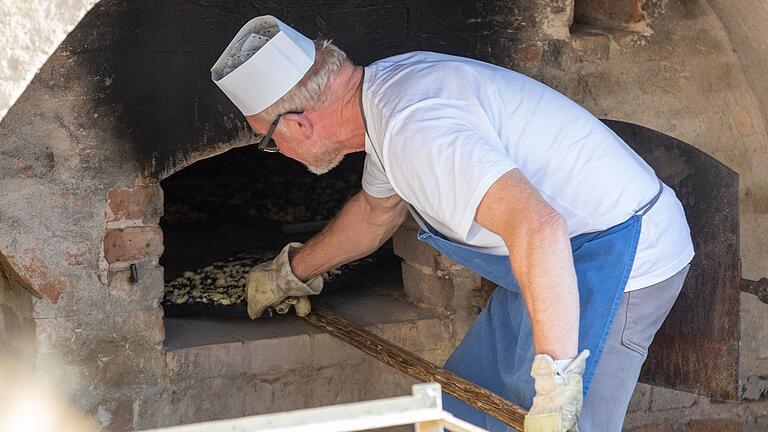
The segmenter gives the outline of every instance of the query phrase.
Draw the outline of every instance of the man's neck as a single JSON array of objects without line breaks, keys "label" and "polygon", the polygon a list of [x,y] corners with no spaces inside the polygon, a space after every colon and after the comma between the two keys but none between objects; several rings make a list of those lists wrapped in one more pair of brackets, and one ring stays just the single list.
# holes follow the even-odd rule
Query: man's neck
[{"label": "man's neck", "polygon": [[361,106],[361,90],[363,74],[363,67],[355,66],[348,62],[345,62],[330,85],[332,99],[324,109],[323,117],[334,123],[327,126],[333,131],[333,141],[339,144],[345,153],[363,151],[365,143],[365,128]]}]

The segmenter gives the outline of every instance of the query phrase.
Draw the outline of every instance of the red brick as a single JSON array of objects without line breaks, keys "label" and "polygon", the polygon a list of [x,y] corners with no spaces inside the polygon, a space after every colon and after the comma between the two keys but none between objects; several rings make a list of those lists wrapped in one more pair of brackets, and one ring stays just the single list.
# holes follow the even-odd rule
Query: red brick
[{"label": "red brick", "polygon": [[540,64],[544,53],[542,46],[538,43],[534,42],[530,42],[518,47],[514,52],[513,56],[516,62],[524,64],[535,65]]},{"label": "red brick", "polygon": [[640,23],[646,19],[645,13],[643,12],[642,8],[645,3],[645,0],[631,0],[630,5],[631,3],[630,9],[631,8],[630,14],[625,23],[628,24]]},{"label": "red brick", "polygon": [[743,425],[739,420],[733,419],[712,418],[710,419],[695,419],[690,421],[686,426],[686,432],[743,432]]},{"label": "red brick", "polygon": [[24,288],[37,297],[46,297],[50,299],[52,303],[57,303],[62,293],[68,286],[67,280],[50,269],[44,258],[42,258],[36,249],[26,249],[21,252],[23,253],[16,256],[0,254],[0,271]]},{"label": "red brick", "polygon": [[132,227],[121,229],[111,229],[107,230],[104,240],[104,256],[109,264],[120,261],[130,261],[139,260],[147,257],[160,256],[163,251],[163,237],[162,230],[158,227]]},{"label": "red brick", "polygon": [[583,30],[581,31],[576,31],[572,34],[571,45],[579,56],[582,58],[587,58],[597,60],[603,60],[608,59],[610,52],[610,45],[611,41],[609,37],[605,35],[592,32],[588,30]]},{"label": "red brick", "polygon": [[132,189],[118,189],[110,190],[107,195],[107,204],[106,219],[108,222],[126,219],[133,220],[142,220],[145,224],[157,223],[162,213],[163,200],[162,191],[159,185],[153,185],[149,186],[138,186]]}]

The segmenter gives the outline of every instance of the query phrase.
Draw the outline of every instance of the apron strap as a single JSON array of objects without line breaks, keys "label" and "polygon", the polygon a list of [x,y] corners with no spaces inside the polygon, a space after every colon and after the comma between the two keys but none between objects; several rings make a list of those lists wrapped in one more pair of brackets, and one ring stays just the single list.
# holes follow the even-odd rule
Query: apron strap
[{"label": "apron strap", "polygon": [[414,206],[409,203],[406,203],[408,209],[411,214],[421,229],[424,231],[434,235],[435,233],[430,224],[427,223],[425,219],[421,216]]},{"label": "apron strap", "polygon": [[642,217],[652,209],[658,201],[663,192],[664,185],[660,179],[658,179],[659,189],[656,195],[647,203],[635,212],[635,215]]}]

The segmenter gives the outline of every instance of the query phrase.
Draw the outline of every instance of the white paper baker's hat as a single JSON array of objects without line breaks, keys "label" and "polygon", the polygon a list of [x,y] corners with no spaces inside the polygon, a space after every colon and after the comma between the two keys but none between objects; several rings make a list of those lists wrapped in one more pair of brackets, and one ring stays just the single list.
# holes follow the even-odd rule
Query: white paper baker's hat
[{"label": "white paper baker's hat", "polygon": [[314,63],[315,55],[315,47],[314,42],[273,16],[268,15],[254,18],[243,26],[211,69],[212,79],[245,116],[257,114],[271,105],[279,99],[298,83]]}]

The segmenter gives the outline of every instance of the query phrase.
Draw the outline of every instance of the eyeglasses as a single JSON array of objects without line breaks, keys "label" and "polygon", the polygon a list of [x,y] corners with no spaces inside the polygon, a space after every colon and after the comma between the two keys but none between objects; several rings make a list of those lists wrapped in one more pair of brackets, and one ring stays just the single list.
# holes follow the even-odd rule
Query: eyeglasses
[{"label": "eyeglasses", "polygon": [[259,142],[258,145],[258,149],[263,151],[272,153],[279,152],[279,149],[276,144],[271,138],[278,124],[280,119],[283,115],[290,114],[303,114],[303,111],[289,111],[277,115],[271,124],[271,125],[267,132]]}]

